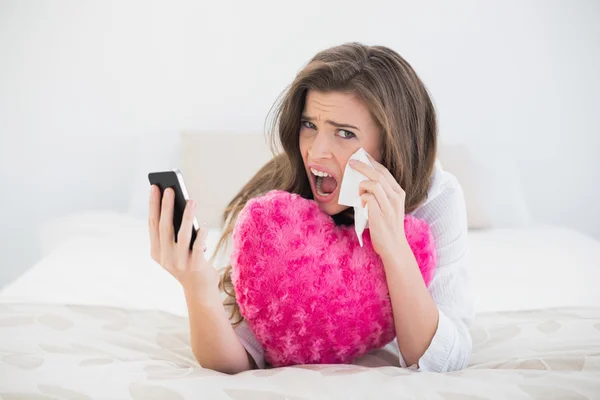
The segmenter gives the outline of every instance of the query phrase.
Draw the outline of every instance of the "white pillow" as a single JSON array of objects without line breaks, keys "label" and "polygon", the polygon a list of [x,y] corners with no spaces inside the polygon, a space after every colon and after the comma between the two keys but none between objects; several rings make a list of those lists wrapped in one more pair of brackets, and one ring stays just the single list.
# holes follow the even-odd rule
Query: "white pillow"
[{"label": "white pillow", "polygon": [[129,235],[132,231],[133,233],[143,235],[147,225],[147,220],[134,217],[120,212],[108,210],[87,210],[51,219],[40,226],[39,235],[41,252],[41,256],[45,257],[69,239],[81,237],[99,238],[112,237],[121,237]]},{"label": "white pillow", "polygon": [[[75,238],[104,239],[106,238],[115,241],[131,242],[132,247],[142,248],[148,248],[149,237],[147,219],[142,219],[120,212],[108,210],[88,210],[52,219],[42,225],[39,232],[40,244],[42,251],[42,257],[45,257],[68,241]],[[212,256],[223,231],[217,228],[210,228],[206,237],[207,257]],[[215,260],[215,266],[221,268],[227,265],[231,249],[226,246]]]},{"label": "white pillow", "polygon": [[[87,211],[54,220],[44,226],[42,236],[46,255],[18,278],[0,290],[0,302],[10,302],[99,305],[140,309],[161,310],[186,316],[185,298],[180,285],[175,279],[150,257],[149,238],[146,221],[110,211]],[[211,229],[207,238],[207,255],[213,255],[221,230]],[[215,267],[224,266],[216,262]]]},{"label": "white pillow", "polygon": [[526,227],[470,231],[469,235],[470,251],[468,256],[469,268],[469,280],[475,300],[477,312],[488,312],[568,306],[600,306],[600,292],[597,288],[600,277],[600,243],[587,235],[570,229],[548,226]]},{"label": "white pillow", "polygon": [[454,175],[460,183],[464,193],[467,209],[468,225],[470,229],[481,229],[515,227],[523,227],[531,225],[531,218],[521,185],[521,178],[514,159],[508,151],[497,147],[491,148],[479,145],[451,144],[445,143],[440,145],[438,157],[443,169]]},{"label": "white pillow", "polygon": [[[522,191],[520,174],[517,169],[515,160],[510,154],[509,149],[502,149],[497,146],[492,147],[473,144],[453,143],[442,143],[439,148],[438,158],[445,170],[456,176],[462,187],[466,199],[469,228],[476,229],[529,226],[531,222],[531,217]],[[156,133],[139,135],[136,139],[136,150],[134,167],[132,173],[132,186],[128,211],[130,215],[143,219],[147,218],[149,187],[147,176],[149,172],[177,168],[181,167],[182,144],[181,135],[175,132]]]}]

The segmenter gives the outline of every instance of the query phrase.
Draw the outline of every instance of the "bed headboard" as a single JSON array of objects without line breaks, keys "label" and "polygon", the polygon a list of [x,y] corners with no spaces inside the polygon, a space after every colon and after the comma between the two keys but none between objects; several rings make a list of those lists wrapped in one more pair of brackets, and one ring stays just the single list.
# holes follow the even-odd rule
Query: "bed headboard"
[{"label": "bed headboard", "polygon": [[197,217],[200,223],[206,222],[211,228],[220,228],[222,214],[226,206],[233,197],[243,186],[273,155],[264,134],[260,133],[197,132],[187,131],[182,133],[182,158],[181,169],[186,181],[190,196],[197,201]]},{"label": "bed headboard", "polygon": [[[212,228],[220,228],[222,214],[227,204],[243,186],[273,155],[263,133],[231,133],[199,132],[182,132],[182,161],[180,165],[191,195],[198,203],[197,216],[200,222],[205,222]],[[505,226],[518,226],[529,223],[529,215],[521,189],[515,185],[519,178],[517,170],[508,173],[505,163],[495,165],[486,163],[484,157],[474,152],[464,144],[448,144],[440,143],[438,157],[445,170],[455,175],[462,186],[467,206],[468,223],[470,228],[488,228]],[[507,195],[499,196],[497,187],[511,187],[511,201],[507,203]],[[496,215],[515,216],[509,221],[497,221]],[[504,205],[500,212],[493,199],[503,198]],[[498,179],[504,175],[503,181]],[[496,170],[501,169],[501,173]]]}]

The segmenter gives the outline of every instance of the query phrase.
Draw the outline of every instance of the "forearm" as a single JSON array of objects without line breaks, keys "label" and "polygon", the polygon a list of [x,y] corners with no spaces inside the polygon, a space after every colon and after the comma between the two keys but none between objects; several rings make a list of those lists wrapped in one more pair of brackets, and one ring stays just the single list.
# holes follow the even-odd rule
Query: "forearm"
[{"label": "forearm", "polygon": [[414,256],[408,244],[407,242],[397,248],[395,254],[391,254],[382,259],[385,267],[386,277],[392,305],[395,327],[399,350],[409,366],[416,364],[428,348],[436,332],[439,317],[438,308],[428,291]]},{"label": "forearm", "polygon": [[232,374],[252,369],[248,355],[238,338],[225,312],[218,289],[216,286],[213,290],[185,290],[186,299],[189,317],[191,344],[194,355],[202,367]]}]

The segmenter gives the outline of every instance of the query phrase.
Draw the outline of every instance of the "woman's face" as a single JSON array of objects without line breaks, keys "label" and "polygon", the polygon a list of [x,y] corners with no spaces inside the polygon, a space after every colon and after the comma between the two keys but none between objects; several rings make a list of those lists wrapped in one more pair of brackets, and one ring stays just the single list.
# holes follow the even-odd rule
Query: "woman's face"
[{"label": "woman's face", "polygon": [[321,209],[329,215],[335,215],[349,207],[338,204],[338,199],[340,187],[346,165],[352,154],[362,147],[377,161],[380,161],[380,132],[367,107],[360,99],[351,93],[341,92],[323,92],[308,90],[300,124],[299,144],[305,167],[311,185],[313,196]]}]

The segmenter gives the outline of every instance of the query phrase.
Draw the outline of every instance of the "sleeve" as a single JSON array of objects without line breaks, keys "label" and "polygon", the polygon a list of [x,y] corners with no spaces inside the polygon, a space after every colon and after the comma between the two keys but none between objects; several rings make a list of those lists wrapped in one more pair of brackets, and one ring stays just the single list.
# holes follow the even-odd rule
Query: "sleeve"
[{"label": "sleeve", "polygon": [[[418,362],[418,366],[409,367],[420,371],[443,372],[459,370],[468,366],[472,349],[472,339],[468,328],[473,318],[473,302],[467,276],[468,230],[464,197],[461,187],[453,176],[436,197],[432,198],[426,205],[416,211],[414,215],[429,222],[436,245],[438,264],[428,290],[438,308],[439,320],[436,331],[430,345]],[[401,367],[408,367],[399,351]]]},{"label": "sleeve", "polygon": [[234,329],[242,345],[250,356],[252,357],[256,364],[259,369],[266,369],[266,363],[264,357],[264,350],[245,320],[238,324]]}]

